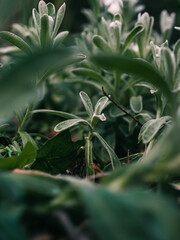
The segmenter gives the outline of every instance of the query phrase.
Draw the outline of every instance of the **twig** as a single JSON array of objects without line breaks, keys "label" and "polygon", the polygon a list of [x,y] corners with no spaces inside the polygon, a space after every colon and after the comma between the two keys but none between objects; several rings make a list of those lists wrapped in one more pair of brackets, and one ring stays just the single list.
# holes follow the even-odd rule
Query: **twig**
[{"label": "twig", "polygon": [[143,124],[137,119],[129,113],[115,102],[105,91],[103,86],[102,88],[103,93],[116,107],[122,111],[131,118],[135,121],[141,126],[143,126]]}]

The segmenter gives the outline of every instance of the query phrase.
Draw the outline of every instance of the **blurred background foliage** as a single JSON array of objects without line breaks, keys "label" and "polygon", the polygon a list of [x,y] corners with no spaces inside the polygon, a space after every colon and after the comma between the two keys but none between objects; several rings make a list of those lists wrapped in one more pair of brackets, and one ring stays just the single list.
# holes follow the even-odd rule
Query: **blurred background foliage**
[{"label": "blurred background foliage", "polygon": [[[31,8],[37,6],[38,0],[0,0],[0,30],[2,30],[10,28],[12,22],[22,22],[26,25],[31,14]],[[50,1],[58,7],[65,1],[67,6],[66,15],[63,24],[62,29],[68,29],[72,33],[81,32],[83,23],[85,23],[86,19],[82,13],[82,9],[89,7],[89,0],[52,0]],[[176,20],[175,25],[180,27],[180,0],[163,0],[159,1],[155,0],[147,1],[149,0],[141,0],[140,2],[145,5],[145,11],[149,12],[149,14],[155,17],[155,29],[159,30],[159,15],[162,10],[167,9],[169,13],[174,12],[176,13]],[[179,33],[175,31],[172,36],[173,42],[177,38]],[[46,0],[46,2],[50,2],[48,1]]]}]

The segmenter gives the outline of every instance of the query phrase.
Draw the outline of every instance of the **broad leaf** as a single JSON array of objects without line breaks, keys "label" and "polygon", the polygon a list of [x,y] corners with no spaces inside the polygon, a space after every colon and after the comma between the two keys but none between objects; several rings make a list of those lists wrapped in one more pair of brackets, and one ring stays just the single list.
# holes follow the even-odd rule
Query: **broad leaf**
[{"label": "broad leaf", "polygon": [[139,139],[140,142],[142,140],[144,144],[149,143],[155,136],[165,123],[169,121],[170,119],[171,121],[171,117],[167,116],[163,117],[159,118],[161,119],[154,119],[150,120],[144,124],[140,131],[138,139]]},{"label": "broad leaf", "polygon": [[55,174],[59,173],[63,173],[67,169],[71,162],[75,160],[76,159],[78,150],[85,143],[82,141],[72,142],[69,132],[65,131],[64,131],[53,138],[47,141],[37,152],[37,156],[36,160],[30,168],[34,169],[51,173]]},{"label": "broad leaf", "polygon": [[35,160],[36,156],[36,148],[31,144],[33,143],[28,142],[23,150],[20,154],[21,155],[13,157],[5,158],[0,158],[0,168],[8,170],[11,170],[17,168],[23,168],[25,166],[30,164]]}]

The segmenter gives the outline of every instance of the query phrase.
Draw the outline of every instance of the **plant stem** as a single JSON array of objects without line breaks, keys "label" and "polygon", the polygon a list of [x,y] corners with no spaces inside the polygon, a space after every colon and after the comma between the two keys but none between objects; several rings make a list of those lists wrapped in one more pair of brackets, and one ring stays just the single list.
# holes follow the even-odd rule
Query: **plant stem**
[{"label": "plant stem", "polygon": [[33,105],[31,104],[27,107],[25,115],[18,129],[18,131],[22,131],[31,114],[31,109],[32,111]]},{"label": "plant stem", "polygon": [[86,170],[86,177],[88,177],[94,175],[93,160],[93,147],[92,138],[92,134],[90,133],[88,137],[85,137],[85,154]]}]

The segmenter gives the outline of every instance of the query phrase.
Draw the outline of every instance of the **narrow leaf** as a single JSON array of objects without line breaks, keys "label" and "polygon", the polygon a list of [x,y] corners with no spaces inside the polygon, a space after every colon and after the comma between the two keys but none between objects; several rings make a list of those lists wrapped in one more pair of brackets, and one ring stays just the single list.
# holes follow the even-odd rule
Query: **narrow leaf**
[{"label": "narrow leaf", "polygon": [[33,138],[26,132],[18,131],[20,132],[18,132],[22,140],[23,146],[24,148],[29,141],[36,149],[38,149],[37,145]]},{"label": "narrow leaf", "polygon": [[90,124],[85,120],[83,119],[71,119],[69,120],[68,120],[61,122],[55,126],[54,131],[59,132],[61,132],[74,126],[75,125],[77,125],[79,123],[84,123],[90,127],[91,128]]},{"label": "narrow leaf", "polygon": [[108,104],[108,98],[105,96],[104,96],[100,98],[95,106],[95,113],[94,111],[95,115],[100,115],[104,109]]},{"label": "narrow leaf", "polygon": [[68,31],[64,31],[60,33],[55,37],[53,44],[53,45],[55,48],[61,45],[64,40],[68,35],[70,33]]},{"label": "narrow leaf", "polygon": [[114,151],[102,137],[96,132],[94,132],[93,135],[97,137],[101,143],[108,153],[110,158],[113,170],[118,167],[120,166],[120,161],[118,157],[117,156]]},{"label": "narrow leaf", "polygon": [[54,21],[55,19],[55,7],[52,3],[48,3],[47,5],[48,11],[48,15],[52,17]]},{"label": "narrow leaf", "polygon": [[73,114],[68,113],[60,111],[45,109],[36,109],[38,110],[33,110],[31,113],[31,114],[44,113],[57,116],[67,119],[73,119],[78,118],[79,120],[79,117]]},{"label": "narrow leaf", "polygon": [[81,91],[79,95],[80,95],[81,99],[86,110],[90,118],[91,120],[93,116],[93,108],[92,103],[89,97],[85,92]]},{"label": "narrow leaf", "polygon": [[3,32],[0,32],[0,38],[14,45],[20,49],[24,52],[29,53],[31,52],[31,48],[30,47],[23,39],[16,35],[10,32],[5,31],[1,31]]},{"label": "narrow leaf", "polygon": [[96,46],[101,50],[105,52],[111,52],[111,48],[110,47],[103,37],[102,37],[98,35],[97,35],[93,37],[93,41]]},{"label": "narrow leaf", "polygon": [[41,17],[46,14],[48,14],[48,9],[46,3],[42,0],[38,3],[40,4],[38,6],[40,17]]},{"label": "narrow leaf", "polygon": [[52,36],[52,38],[54,38],[58,32],[59,29],[64,17],[66,8],[66,4],[64,3],[59,9],[57,13],[55,25],[54,30]]},{"label": "narrow leaf", "polygon": [[40,29],[40,18],[39,14],[35,8],[32,10],[32,15],[34,23],[35,26],[39,33]]},{"label": "narrow leaf", "polygon": [[47,47],[49,45],[50,41],[49,25],[49,19],[47,13],[45,16],[44,14],[41,18],[41,22],[40,37],[41,44],[43,47]]}]

